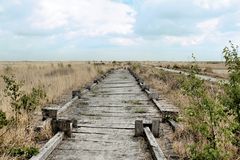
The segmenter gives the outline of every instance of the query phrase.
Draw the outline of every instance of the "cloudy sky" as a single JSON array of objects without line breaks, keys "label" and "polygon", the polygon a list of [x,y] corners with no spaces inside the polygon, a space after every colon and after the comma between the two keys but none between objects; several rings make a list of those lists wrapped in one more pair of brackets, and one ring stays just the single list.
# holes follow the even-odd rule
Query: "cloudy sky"
[{"label": "cloudy sky", "polygon": [[191,60],[191,53],[195,53],[198,60],[222,60],[222,49],[227,45],[230,39],[235,44],[240,44],[240,0],[134,0],[0,0],[0,61],[3,60]]}]

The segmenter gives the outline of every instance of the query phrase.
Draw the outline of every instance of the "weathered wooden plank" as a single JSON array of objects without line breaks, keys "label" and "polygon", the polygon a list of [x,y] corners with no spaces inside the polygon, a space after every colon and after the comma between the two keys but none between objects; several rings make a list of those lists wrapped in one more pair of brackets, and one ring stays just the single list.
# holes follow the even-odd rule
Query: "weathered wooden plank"
[{"label": "weathered wooden plank", "polygon": [[[106,85],[111,84],[109,85],[116,84],[136,84],[138,83],[134,81],[127,79],[129,80],[122,81],[118,81],[118,80],[113,82],[111,81],[107,82],[109,81],[105,81],[104,84]],[[134,85],[134,87],[135,87],[135,86]]]},{"label": "weathered wooden plank", "polygon": [[79,116],[81,116],[85,118],[89,117],[100,119],[98,118],[106,117],[113,118],[113,119],[117,117],[130,118],[135,118],[133,119],[142,118],[151,117],[156,118],[160,118],[162,117],[155,114],[142,113],[130,114],[127,116],[127,115],[111,114],[97,114],[91,113],[87,113],[85,114],[79,114]]},{"label": "weathered wooden plank", "polygon": [[48,158],[52,160],[55,159],[61,160],[70,159],[114,159],[151,159],[147,150],[143,147],[145,144],[143,140],[136,137],[134,137],[134,123],[136,119],[150,120],[153,118],[162,118],[156,107],[153,107],[153,104],[145,93],[141,91],[140,87],[131,75],[125,70],[117,70],[103,80],[96,86],[85,94],[81,95],[81,99],[77,100],[71,107],[64,111],[64,114],[61,114],[60,118],[63,117],[73,118],[77,119],[77,128],[72,129],[72,137],[63,141],[53,153]]},{"label": "weathered wooden plank", "polygon": [[71,106],[73,103],[74,102],[78,99],[78,97],[74,97],[71,101],[68,102],[60,108],[58,110],[57,114],[60,114],[66,110],[67,110],[67,108]]},{"label": "weathered wooden plank", "polygon": [[169,119],[167,121],[172,128],[174,132],[178,130],[181,130],[182,128],[176,121]]},{"label": "weathered wooden plank", "polygon": [[150,127],[145,127],[144,130],[145,135],[149,144],[151,152],[152,152],[152,155],[155,160],[166,160],[165,156],[163,152],[156,141],[156,140],[153,135],[149,128]]},{"label": "weathered wooden plank", "polygon": [[39,154],[36,154],[38,155],[32,157],[31,160],[45,160],[52,152],[62,140],[64,135],[64,133],[62,132],[60,132],[58,133],[47,142],[40,150]]},{"label": "weathered wooden plank", "polygon": [[[133,152],[129,152],[129,150],[122,151],[110,149],[111,150],[100,150],[102,149],[96,150],[90,150],[84,149],[86,150],[59,150],[54,153],[50,158],[50,159],[55,160],[60,160],[58,159],[65,160],[76,160],[80,159],[87,160],[112,160],[113,158],[119,160],[134,160],[139,159],[143,160],[144,159],[149,159],[143,154],[145,153],[138,152],[133,150]],[[66,155],[68,156],[65,156]]]},{"label": "weathered wooden plank", "polygon": [[165,112],[178,113],[179,111],[180,110],[176,107],[170,106],[172,107],[167,108],[169,107],[162,107],[164,106],[160,104],[157,100],[153,100],[154,103],[158,108],[161,112]]},{"label": "weathered wooden plank", "polygon": [[135,141],[106,141],[89,141],[75,140],[76,139],[72,140],[62,141],[62,142],[57,148],[57,149],[72,150],[81,150],[85,149],[90,150],[96,150],[102,148],[103,148],[106,150],[115,149],[127,151],[127,149],[125,148],[132,149],[139,149],[139,145],[138,141],[134,142]]}]

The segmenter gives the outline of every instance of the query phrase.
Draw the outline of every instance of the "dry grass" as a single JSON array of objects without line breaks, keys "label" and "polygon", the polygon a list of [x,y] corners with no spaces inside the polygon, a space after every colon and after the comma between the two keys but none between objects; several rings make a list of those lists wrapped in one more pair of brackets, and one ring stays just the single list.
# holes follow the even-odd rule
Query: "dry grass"
[{"label": "dry grass", "polygon": [[[197,63],[202,72],[201,73],[201,74],[210,76],[218,78],[222,78],[226,79],[228,78],[228,74],[227,69],[224,62],[205,61],[197,61]],[[188,66],[192,64],[192,62],[186,62],[182,61],[176,62],[165,61],[161,61],[159,62],[141,62],[141,64],[143,64],[147,66],[155,66],[159,67],[159,66],[167,68],[171,68],[178,67],[178,69],[188,71],[184,69]]]},{"label": "dry grass", "polygon": [[[32,87],[40,86],[44,86],[45,90],[47,94],[47,100],[51,103],[56,101],[58,97],[66,92],[70,91],[71,89],[78,88],[82,86],[97,76],[98,72],[101,72],[101,70],[106,70],[109,66],[103,66],[99,67],[98,65],[89,64],[86,62],[27,62],[12,62],[6,63],[1,62],[0,65],[0,75],[7,74],[7,73],[14,74],[19,81],[23,81],[24,85],[23,89],[26,91],[30,91]],[[11,115],[11,109],[9,105],[8,99],[4,97],[2,90],[0,92],[0,109],[6,112],[8,116]],[[0,88],[4,88],[4,85],[2,79],[0,81]]]},{"label": "dry grass", "polygon": [[[27,92],[31,90],[32,87],[43,86],[47,94],[47,98],[45,104],[52,103],[60,103],[59,100],[62,95],[66,94],[70,96],[72,89],[77,89],[81,87],[101,73],[102,73],[112,66],[108,64],[96,64],[88,62],[0,62],[0,75],[11,74],[15,75],[17,80],[24,82],[23,90]],[[35,146],[39,147],[36,142],[36,139],[42,141],[47,139],[50,137],[49,132],[49,128],[45,130],[36,137],[36,135],[31,128],[26,128],[26,115],[22,115],[21,118],[20,123],[18,127],[5,127],[0,130],[0,159],[13,159],[13,157],[9,157],[7,153],[10,148],[16,146]],[[13,117],[13,113],[9,101],[9,99],[5,97],[3,92],[4,84],[3,80],[0,78],[0,110],[5,111],[8,118]],[[40,108],[37,109],[36,115],[40,115]],[[38,119],[35,115],[34,119]]]},{"label": "dry grass", "polygon": [[[179,119],[183,125],[183,129],[175,134],[173,138],[174,144],[173,142],[173,147],[176,153],[182,157],[187,157],[189,152],[187,148],[189,148],[187,146],[191,144],[193,138],[191,134],[188,129],[188,123],[184,118],[184,111],[187,106],[190,106],[190,102],[187,96],[182,93],[180,83],[181,85],[182,80],[181,76],[185,76],[160,70],[153,67],[152,68],[152,64],[146,65],[147,64],[143,65],[137,65],[141,67],[137,67],[136,71],[146,82],[146,83],[150,85],[150,87],[156,90],[160,93],[161,97],[164,98],[164,97],[170,102],[176,106],[180,109]],[[226,150],[233,154],[232,157],[235,157],[237,152],[236,147],[233,146],[229,140],[222,140],[225,141],[224,146]],[[214,88],[214,84],[209,84],[211,83],[206,82],[206,85],[210,87],[210,86]],[[222,137],[218,137],[220,138],[222,139]]]}]

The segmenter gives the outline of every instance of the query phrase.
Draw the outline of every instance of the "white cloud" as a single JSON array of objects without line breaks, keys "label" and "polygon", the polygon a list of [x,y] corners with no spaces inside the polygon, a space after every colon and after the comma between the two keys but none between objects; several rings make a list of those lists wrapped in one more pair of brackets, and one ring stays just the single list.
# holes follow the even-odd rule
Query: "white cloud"
[{"label": "white cloud", "polygon": [[232,4],[238,0],[194,0],[194,3],[200,7],[206,9],[218,9],[228,7]]},{"label": "white cloud", "polygon": [[183,46],[199,45],[200,44],[207,39],[209,40],[216,41],[219,36],[220,36],[219,33],[218,28],[220,24],[220,18],[213,18],[215,19],[211,19],[200,22],[196,24],[196,26],[199,30],[199,33],[195,35],[183,36],[165,36],[164,39],[167,43],[174,44],[179,44]]},{"label": "white cloud", "polygon": [[60,29],[64,29],[68,38],[79,36],[81,35],[86,36],[99,36],[109,34],[121,34],[125,35],[133,32],[133,27],[135,22],[135,18],[136,12],[132,8],[125,4],[109,0],[67,0],[69,1],[61,0],[39,0],[37,6],[36,10],[30,20],[32,22],[32,26],[38,29],[44,29],[48,30],[62,28]]},{"label": "white cloud", "polygon": [[220,23],[220,19],[218,18],[213,18],[215,19],[211,19],[204,21],[203,21],[197,24],[197,28],[198,28],[203,32],[210,32],[215,31],[218,27]]},{"label": "white cloud", "polygon": [[174,36],[166,36],[164,37],[164,41],[171,44],[179,44],[183,46],[186,46],[197,45],[201,43],[202,43],[205,38],[205,35],[195,35],[191,36],[180,36],[182,37]]},{"label": "white cloud", "polygon": [[136,37],[126,37],[128,38],[124,37],[118,37],[110,39],[110,43],[115,45],[122,46],[131,46],[136,45],[142,42],[143,41],[142,38]]}]

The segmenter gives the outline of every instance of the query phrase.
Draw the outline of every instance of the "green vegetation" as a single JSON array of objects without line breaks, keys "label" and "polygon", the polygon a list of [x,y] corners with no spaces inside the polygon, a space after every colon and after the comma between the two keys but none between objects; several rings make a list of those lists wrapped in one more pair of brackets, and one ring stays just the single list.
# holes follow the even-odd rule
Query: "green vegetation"
[{"label": "green vegetation", "polygon": [[23,91],[21,89],[23,85],[23,82],[18,82],[14,76],[13,75],[9,76],[6,75],[2,76],[2,77],[6,85],[4,90],[5,96],[9,97],[10,98],[10,102],[12,109],[15,114],[15,115],[13,118],[17,124],[19,121],[19,115],[23,113],[21,112],[26,112],[26,113],[28,117],[28,122],[29,122],[32,112],[35,111],[36,107],[40,105],[43,100],[45,99],[46,95],[42,87],[34,88],[31,89],[33,90],[29,93],[26,93]]},{"label": "green vegetation", "polygon": [[195,76],[194,69],[185,81],[184,80],[183,87],[184,93],[188,95],[191,105],[186,108],[185,111],[184,121],[187,121],[189,130],[192,134],[194,143],[190,147],[190,159],[209,159],[213,160],[216,159],[223,159],[227,157],[229,153],[221,147],[224,144],[226,139],[230,139],[232,134],[228,132],[228,128],[222,126],[221,123],[226,123],[227,119],[227,115],[224,111],[224,107],[219,101],[216,96],[208,92],[207,86],[205,86],[204,81],[199,79]]},{"label": "green vegetation", "polygon": [[6,117],[6,113],[0,110],[0,129],[7,125],[8,123],[8,121]]},{"label": "green vegetation", "polygon": [[142,103],[138,100],[130,100],[126,101],[123,101],[123,103],[126,103],[136,105],[141,105]]},{"label": "green vegetation", "polygon": [[146,113],[148,111],[146,109],[142,108],[136,108],[134,112],[137,113]]},{"label": "green vegetation", "polygon": [[[225,59],[225,64],[228,69],[229,77],[229,82],[223,81],[219,83],[213,83],[201,80],[195,75],[204,72],[209,73],[213,73],[213,69],[208,66],[202,69],[198,66],[194,57],[194,61],[190,64],[184,65],[180,65],[174,64],[172,68],[187,71],[190,75],[188,76],[181,74],[172,73],[161,70],[157,68],[151,68],[151,65],[144,66],[132,64],[132,69],[144,79],[149,84],[172,101],[175,105],[179,107],[180,111],[179,117],[176,118],[183,126],[182,130],[177,131],[175,138],[173,139],[175,150],[182,158],[199,160],[197,159],[219,160],[238,159],[240,151],[240,72],[240,59],[238,50],[238,46],[233,45],[230,41],[230,47],[225,47],[223,51]],[[173,119],[173,117],[166,117],[166,119]],[[164,67],[171,68],[170,64]]]},{"label": "green vegetation", "polygon": [[[207,86],[205,82],[199,79],[195,76],[198,72],[196,65],[192,66],[190,74],[183,82],[182,87],[184,92],[188,97],[191,105],[185,108],[184,119],[188,124],[188,128],[191,134],[193,142],[194,143],[189,146],[190,152],[189,158],[194,159],[208,159],[212,160],[221,159],[227,159],[231,158],[233,153],[225,146],[235,145],[239,151],[240,143],[240,82],[240,58],[238,57],[238,53],[237,46],[234,46],[231,42],[231,48],[225,47],[223,52],[230,77],[230,81],[219,85],[214,88],[211,86]],[[222,91],[222,85],[224,89]]]},{"label": "green vegetation", "polygon": [[9,154],[14,157],[18,157],[18,159],[29,159],[33,156],[38,154],[39,152],[37,148],[33,147],[14,147],[10,149]]},{"label": "green vegetation", "polygon": [[2,77],[4,81],[6,86],[4,90],[5,96],[8,96],[10,99],[11,106],[13,111],[15,114],[14,120],[17,122],[19,121],[19,114],[21,114],[21,97],[23,93],[22,92],[20,89],[22,87],[23,83],[21,82],[17,82],[14,76],[13,75],[9,76],[4,75]]},{"label": "green vegetation", "polygon": [[235,121],[233,132],[235,136],[234,140],[234,144],[238,147],[238,151],[240,151],[240,57],[238,57],[238,46],[234,46],[230,41],[231,46],[230,48],[226,47],[224,48],[223,53],[226,60],[226,66],[228,67],[229,77],[229,83],[225,83],[224,86],[224,91],[225,91],[222,97],[222,101],[227,110],[228,114],[233,116]]},{"label": "green vegetation", "polygon": [[[21,127],[24,126],[24,130],[29,133],[30,131],[30,123],[32,119],[33,112],[35,111],[37,107],[41,105],[44,100],[46,96],[46,94],[42,87],[38,87],[38,88],[33,87],[31,91],[29,93],[25,93],[22,89],[22,88],[24,84],[23,82],[18,82],[15,77],[14,75],[4,75],[0,77],[2,77],[5,84],[4,92],[6,97],[10,98],[10,104],[12,108],[14,115],[13,117],[10,117],[10,120],[7,119],[5,113],[1,111],[0,112],[0,129],[1,129],[6,126],[6,130],[0,137],[0,138],[9,131],[13,125],[14,130],[16,131],[12,133],[16,136],[18,133],[18,129],[21,130],[20,126]],[[4,147],[6,148],[1,148],[0,152],[5,152],[5,150],[9,150],[9,155],[14,157],[18,157],[18,159],[28,159],[37,154],[39,150],[35,147],[29,146],[30,147],[23,146],[21,146],[25,144],[13,144],[12,146]],[[24,123],[22,119],[21,121],[21,116],[25,114],[27,117],[27,123]]]}]

